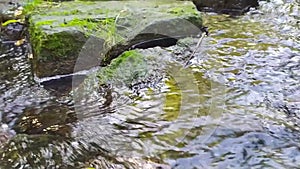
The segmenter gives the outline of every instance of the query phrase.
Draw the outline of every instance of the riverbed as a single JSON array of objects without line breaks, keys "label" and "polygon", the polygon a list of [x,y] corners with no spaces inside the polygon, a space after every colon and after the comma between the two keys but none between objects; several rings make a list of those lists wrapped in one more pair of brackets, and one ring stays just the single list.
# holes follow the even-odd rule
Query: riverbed
[{"label": "riverbed", "polygon": [[[1,47],[0,64],[0,106],[1,120],[9,139],[1,148],[0,168],[85,168],[89,167],[110,168],[134,168],[155,167],[184,169],[189,168],[297,168],[300,164],[300,56],[300,38],[299,33],[300,21],[299,0],[284,1],[275,1],[268,2],[262,1],[258,10],[252,10],[244,15],[235,17],[210,13],[203,13],[204,23],[209,29],[210,35],[206,37],[186,68],[182,51],[175,52],[181,48],[184,52],[184,47],[153,48],[142,51],[146,53],[156,53],[160,63],[164,65],[161,81],[156,81],[138,91],[127,91],[122,82],[114,86],[107,86],[108,90],[93,91],[86,97],[76,98],[74,79],[81,82],[84,76],[66,77],[61,81],[42,82],[34,77],[25,44],[17,47],[5,45]],[[198,39],[196,37],[189,46],[195,50]],[[161,65],[152,64],[155,69],[159,69]]]}]

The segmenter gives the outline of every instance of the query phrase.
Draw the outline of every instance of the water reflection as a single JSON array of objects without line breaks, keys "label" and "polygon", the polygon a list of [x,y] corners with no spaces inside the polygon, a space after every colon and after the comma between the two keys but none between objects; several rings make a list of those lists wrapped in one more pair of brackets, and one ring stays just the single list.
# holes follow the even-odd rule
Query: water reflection
[{"label": "water reflection", "polygon": [[[53,168],[91,167],[106,168],[141,168],[147,166],[154,168],[160,166],[167,168],[260,168],[264,167],[279,168],[297,168],[300,163],[299,126],[300,63],[299,28],[299,2],[293,1],[283,3],[273,2],[261,2],[261,9],[249,13],[244,16],[234,18],[223,15],[205,14],[205,23],[210,29],[211,35],[204,42],[189,68],[183,69],[182,65],[190,53],[180,45],[164,49],[156,48],[141,51],[148,56],[146,63],[154,80],[159,78],[150,85],[134,82],[139,85],[125,85],[120,78],[110,79],[112,83],[108,85],[99,84],[96,76],[80,77],[80,79],[86,78],[84,82],[80,81],[75,90],[68,92],[71,88],[70,77],[65,78],[40,84],[33,81],[30,64],[21,49],[1,48],[3,53],[0,57],[0,112],[2,116],[1,123],[8,124],[8,128],[16,132],[9,142],[1,150],[1,167],[8,168],[42,168],[46,166]],[[197,39],[193,39],[190,45],[192,49],[196,46]]]}]

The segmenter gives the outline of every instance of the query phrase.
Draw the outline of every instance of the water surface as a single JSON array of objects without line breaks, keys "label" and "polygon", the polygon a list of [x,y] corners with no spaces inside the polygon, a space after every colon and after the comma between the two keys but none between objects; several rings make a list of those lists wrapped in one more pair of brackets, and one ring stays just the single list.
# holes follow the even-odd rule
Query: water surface
[{"label": "water surface", "polygon": [[[41,83],[34,81],[29,60],[22,47],[2,47],[0,59],[0,111],[3,124],[7,124],[11,139],[1,150],[1,168],[83,168],[88,166],[102,168],[140,168],[160,166],[167,168],[250,168],[297,168],[300,164],[299,124],[300,102],[300,71],[299,1],[283,1],[262,2],[259,10],[250,12],[240,17],[230,17],[225,15],[203,14],[205,25],[209,27],[210,36],[205,38],[199,50],[188,67],[183,66],[191,53],[185,46],[179,45],[163,49],[158,47],[141,51],[146,57],[149,73],[154,80],[130,88],[119,77],[110,79],[111,85],[99,87],[96,77],[90,76],[86,82],[82,83],[83,76],[78,76],[79,88],[72,91],[72,78],[67,77],[62,80]],[[195,49],[198,38],[188,42],[191,49]]]}]

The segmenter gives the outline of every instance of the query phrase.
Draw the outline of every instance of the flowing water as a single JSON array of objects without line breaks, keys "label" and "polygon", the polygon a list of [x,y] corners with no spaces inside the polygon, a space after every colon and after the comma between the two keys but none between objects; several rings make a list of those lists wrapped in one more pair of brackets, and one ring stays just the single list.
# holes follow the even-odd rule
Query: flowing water
[{"label": "flowing water", "polygon": [[[140,50],[146,57],[147,71],[142,70],[144,62],[118,69],[119,76],[114,76],[108,79],[110,85],[99,84],[93,74],[88,77],[81,75],[49,81],[36,81],[33,77],[30,63],[24,46],[1,45],[0,66],[0,109],[1,121],[0,140],[2,144],[0,160],[0,168],[161,168],[176,168],[180,169],[193,168],[298,168],[300,164],[300,52],[300,40],[299,31],[300,23],[299,0],[274,1],[268,2],[260,2],[260,9],[251,11],[243,16],[231,17],[225,15],[203,14],[205,25],[209,27],[210,35],[204,38],[203,43],[188,67],[183,66],[191,53],[186,47],[179,44],[175,47]],[[144,73],[148,75],[147,80],[135,81],[129,77],[139,77],[131,72]],[[197,38],[187,42],[192,50],[196,48]]]}]

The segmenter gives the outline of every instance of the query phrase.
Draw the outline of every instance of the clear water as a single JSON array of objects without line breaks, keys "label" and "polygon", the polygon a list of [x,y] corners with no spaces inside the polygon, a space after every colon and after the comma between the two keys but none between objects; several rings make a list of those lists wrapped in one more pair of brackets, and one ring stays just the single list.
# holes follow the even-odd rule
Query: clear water
[{"label": "clear water", "polygon": [[[111,78],[112,85],[103,90],[92,76],[72,92],[72,79],[66,77],[63,82],[44,83],[40,84],[33,80],[30,63],[21,48],[1,48],[0,65],[0,111],[3,124],[8,124],[8,129],[1,131],[7,134],[10,141],[2,144],[0,168],[83,168],[87,167],[104,168],[154,168],[159,166],[165,168],[297,168],[300,164],[300,137],[299,133],[300,111],[300,71],[299,1],[281,1],[261,2],[260,9],[235,18],[223,15],[203,14],[205,25],[209,27],[210,36],[205,38],[191,65],[185,69],[183,65],[190,52],[180,45],[166,49],[156,48],[141,51],[148,56],[147,63],[155,78],[160,80],[146,83],[150,89],[141,87],[136,91],[128,89],[122,78]],[[190,42],[191,49],[195,49],[197,38]]]}]

